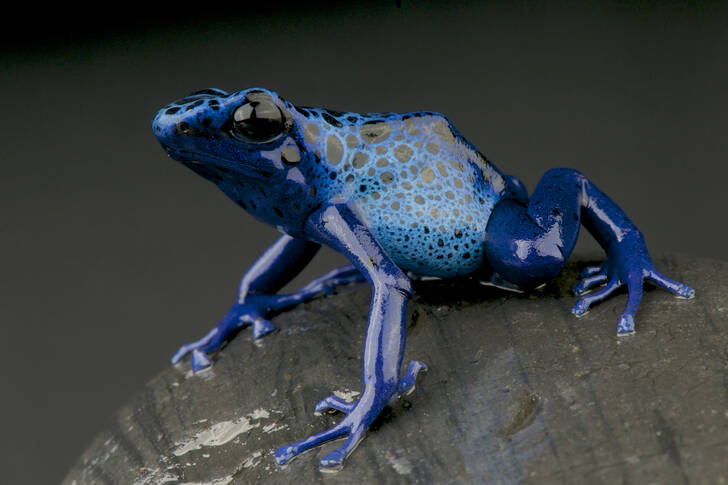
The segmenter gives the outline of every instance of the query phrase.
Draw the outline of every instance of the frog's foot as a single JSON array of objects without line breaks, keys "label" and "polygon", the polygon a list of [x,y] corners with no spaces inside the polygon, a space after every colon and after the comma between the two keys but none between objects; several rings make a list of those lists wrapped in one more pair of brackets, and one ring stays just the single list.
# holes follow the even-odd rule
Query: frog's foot
[{"label": "frog's foot", "polygon": [[[427,366],[423,362],[417,361],[411,361],[407,369],[404,374],[400,379],[397,386],[397,392],[394,396],[395,399],[399,397],[410,395],[415,389],[416,379],[420,371],[427,372]],[[356,403],[355,401],[347,401],[334,394],[327,397],[317,403],[315,407],[315,413],[320,413],[327,410],[334,410],[349,414],[354,407]]]},{"label": "frog's foot", "polygon": [[345,413],[346,417],[340,422],[328,430],[313,435],[301,441],[278,448],[275,452],[275,460],[278,465],[284,465],[300,454],[326,442],[349,434],[344,443],[320,460],[319,464],[322,471],[338,471],[346,458],[364,438],[367,429],[384,408],[386,404],[394,401],[402,395],[412,392],[417,374],[422,370],[426,370],[426,366],[422,362],[412,361],[398,383],[388,389],[382,389],[378,386],[367,388],[359,399],[352,402],[348,402],[334,395],[325,398],[316,405],[316,411],[320,412],[327,409],[334,409]]},{"label": "frog's foot", "polygon": [[171,362],[175,364],[188,354],[192,354],[191,361],[191,366],[194,371],[205,369],[211,365],[209,354],[216,351],[239,330],[251,325],[253,339],[257,340],[274,331],[276,327],[266,318],[275,312],[281,311],[295,306],[300,303],[313,299],[324,294],[332,294],[334,287],[364,280],[361,273],[355,269],[350,264],[333,270],[315,279],[299,290],[290,294],[274,295],[248,295],[243,303],[236,302],[219,323],[202,338],[196,341],[181,346],[173,356]]},{"label": "frog's foot", "polygon": [[274,331],[276,327],[269,321],[260,315],[261,308],[255,308],[254,304],[247,302],[243,304],[237,304],[233,306],[218,324],[203,337],[196,341],[182,345],[172,357],[171,362],[176,365],[186,354],[191,354],[190,362],[192,370],[196,372],[211,366],[211,361],[208,355],[216,351],[238,330],[248,326],[252,326],[253,339],[258,339]]},{"label": "frog's foot", "polygon": [[616,335],[621,336],[633,334],[635,330],[634,316],[640,304],[643,293],[643,283],[646,279],[682,298],[693,298],[696,292],[690,287],[666,277],[655,268],[647,252],[641,234],[626,235],[624,240],[611,246],[608,251],[608,256],[602,265],[587,268],[582,274],[583,279],[574,288],[574,293],[579,294],[599,284],[605,283],[604,287],[594,292],[582,296],[576,303],[572,309],[572,313],[577,316],[581,316],[587,312],[592,304],[603,300],[610,296],[619,286],[626,285],[628,296],[627,304],[618,322]]},{"label": "frog's foot", "polygon": [[[328,430],[313,435],[301,441],[279,448],[275,452],[275,460],[278,465],[284,465],[300,454],[325,442],[348,435],[346,441],[340,446],[320,460],[319,464],[322,471],[338,471],[342,466],[345,459],[363,439],[369,426],[379,414],[388,400],[375,397],[367,400],[365,395],[362,398],[352,403],[347,403],[344,411],[348,414],[343,420]],[[338,406],[338,403],[327,402]]]}]

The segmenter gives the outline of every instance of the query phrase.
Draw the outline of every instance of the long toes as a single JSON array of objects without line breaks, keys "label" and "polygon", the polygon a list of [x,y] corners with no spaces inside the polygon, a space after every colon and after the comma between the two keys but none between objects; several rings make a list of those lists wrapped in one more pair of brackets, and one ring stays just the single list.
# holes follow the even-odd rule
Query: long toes
[{"label": "long toes", "polygon": [[572,308],[571,312],[578,317],[582,316],[589,311],[590,302],[584,298],[580,298]]},{"label": "long toes", "polygon": [[301,453],[330,440],[335,439],[347,433],[348,427],[341,423],[327,430],[309,437],[304,440],[285,446],[279,448],[274,452],[275,460],[278,465],[284,465]]},{"label": "long toes", "polygon": [[187,354],[193,350],[193,348],[189,345],[191,344],[185,344],[178,349],[170,359],[172,364],[176,364]]},{"label": "long toes", "polygon": [[603,300],[606,298],[619,287],[619,282],[615,280],[610,280],[604,288],[582,297],[578,300],[572,309],[573,314],[578,317],[585,314],[593,303]]},{"label": "long toes", "polygon": [[211,352],[217,349],[222,344],[222,339],[220,336],[218,328],[216,326],[202,338],[194,342],[182,345],[174,354],[171,359],[172,364],[176,364],[187,354],[197,350],[201,350],[205,352]]},{"label": "long toes", "polygon": [[329,409],[337,410],[348,414],[353,408],[356,402],[347,402],[340,398],[334,395],[332,395],[318,402],[315,407],[315,412],[319,413]]},{"label": "long toes", "polygon": [[625,309],[618,322],[617,331],[617,336],[623,336],[635,333],[635,328],[634,317],[639,307],[643,293],[643,280],[640,274],[630,274],[627,281],[628,293],[628,300]]},{"label": "long toes", "polygon": [[622,315],[619,320],[617,328],[617,335],[622,336],[631,335],[635,333],[634,319],[632,315]]},{"label": "long toes", "polygon": [[254,340],[260,339],[262,337],[276,330],[276,327],[269,321],[265,319],[261,318],[257,318],[252,325],[252,335]]},{"label": "long toes", "polygon": [[365,436],[366,430],[366,426],[360,426],[353,429],[344,444],[327,455],[319,461],[320,470],[324,472],[334,472],[338,471],[342,468],[344,460],[349,456],[363,439]]},{"label": "long toes", "polygon": [[190,364],[193,371],[196,372],[209,368],[212,364],[208,356],[204,353],[198,350],[194,350],[191,355]]},{"label": "long toes", "polygon": [[689,286],[673,280],[665,276],[657,270],[653,270],[648,276],[648,278],[659,286],[670,291],[679,297],[689,299],[695,297],[695,290]]},{"label": "long toes", "polygon": [[601,284],[607,281],[607,275],[600,273],[585,277],[575,285],[572,289],[573,294],[579,295],[599,284]]},{"label": "long toes", "polygon": [[428,368],[423,362],[417,361],[411,361],[409,364],[407,369],[398,384],[398,392],[407,395],[414,391],[416,379],[419,372],[426,372]]},{"label": "long toes", "polygon": [[591,276],[602,271],[602,265],[591,265],[593,266],[588,266],[586,267],[579,273],[578,278],[581,279]]}]

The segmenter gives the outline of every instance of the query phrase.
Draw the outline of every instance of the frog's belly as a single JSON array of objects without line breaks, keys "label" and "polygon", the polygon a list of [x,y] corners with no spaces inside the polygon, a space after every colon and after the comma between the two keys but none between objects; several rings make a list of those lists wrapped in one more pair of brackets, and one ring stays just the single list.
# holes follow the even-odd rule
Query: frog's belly
[{"label": "frog's belly", "polygon": [[451,277],[469,274],[478,269],[484,261],[483,238],[488,219],[497,199],[487,192],[465,200],[449,199],[444,195],[430,199],[416,196],[413,200],[381,197],[375,201],[370,197],[357,200],[355,204],[365,222],[387,253],[398,266],[419,276]]}]

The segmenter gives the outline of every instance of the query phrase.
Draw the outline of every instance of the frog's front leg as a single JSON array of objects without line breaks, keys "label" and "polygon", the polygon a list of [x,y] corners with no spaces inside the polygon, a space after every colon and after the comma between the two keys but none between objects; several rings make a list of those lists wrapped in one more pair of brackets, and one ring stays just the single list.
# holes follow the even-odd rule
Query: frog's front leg
[{"label": "frog's front leg", "polygon": [[580,294],[602,283],[603,288],[582,297],[575,305],[572,311],[577,317],[588,311],[590,305],[606,298],[621,285],[626,285],[628,292],[627,305],[618,322],[617,335],[634,333],[634,316],[641,302],[643,281],[647,279],[681,297],[689,298],[694,295],[693,288],[669,279],[656,269],[650,257],[642,234],[622,210],[581,173],[571,169],[552,169],[544,175],[528,202],[512,199],[499,202],[491,215],[486,231],[485,251],[489,262],[496,272],[519,286],[532,287],[558,274],[574,247],[582,223],[605,250],[607,257],[601,265],[589,267],[579,276],[583,279],[573,288],[575,293]]},{"label": "frog's front leg", "polygon": [[209,367],[211,363],[208,354],[216,350],[238,330],[247,326],[252,326],[254,340],[260,338],[276,329],[268,319],[271,313],[289,308],[322,294],[330,292],[334,286],[362,280],[361,274],[351,266],[338,268],[314,280],[295,293],[278,295],[276,293],[302,270],[320,248],[319,244],[294,238],[284,235],[265,251],[242,278],[237,299],[230,309],[214,328],[199,340],[181,346],[171,359],[173,363],[177,363],[186,355],[191,353],[191,367],[196,371]]},{"label": "frog's front leg", "polygon": [[278,464],[284,464],[299,454],[326,441],[348,435],[344,443],[320,461],[320,467],[325,470],[337,469],[363,438],[368,428],[388,402],[411,389],[418,371],[425,368],[424,363],[411,362],[403,376],[400,372],[405,346],[405,312],[407,301],[411,293],[411,283],[405,273],[395,265],[369,231],[350,208],[345,205],[333,205],[321,209],[310,218],[307,227],[307,234],[316,240],[344,254],[372,285],[373,290],[363,356],[363,368],[362,372],[363,390],[359,398],[353,403],[347,403],[335,397],[326,398],[315,407],[319,411],[330,406],[347,414],[341,421],[330,429],[276,450],[275,455]]}]

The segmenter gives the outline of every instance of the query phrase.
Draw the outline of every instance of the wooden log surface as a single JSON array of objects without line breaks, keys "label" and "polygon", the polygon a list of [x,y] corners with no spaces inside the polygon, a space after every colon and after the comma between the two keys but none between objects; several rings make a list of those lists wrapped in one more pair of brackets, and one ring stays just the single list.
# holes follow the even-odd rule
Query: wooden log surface
[{"label": "wooden log surface", "polygon": [[330,427],[342,416],[334,414],[313,415],[314,403],[335,391],[347,397],[360,390],[360,358],[370,297],[369,287],[362,284],[339,289],[337,294],[301,305],[272,319],[281,330],[255,343],[245,329],[216,356],[213,370],[192,375],[187,362],[163,371],[117,412],[115,426],[99,434],[66,477],[63,484],[156,484],[319,483],[607,483],[727,483],[728,475],[728,263],[688,256],[667,255],[654,260],[659,270],[696,288],[697,298],[683,301],[647,284],[634,336],[616,338],[616,324],[627,298],[623,291],[578,320],[569,312],[576,299],[568,292],[582,263],[568,265],[560,277],[530,294],[513,294],[466,280],[417,282],[409,308],[406,362],[415,358],[428,364],[429,372],[420,376],[415,392],[384,412],[338,474],[321,474],[317,461],[341,442],[333,442],[304,454],[283,468],[273,463],[273,449]]}]

